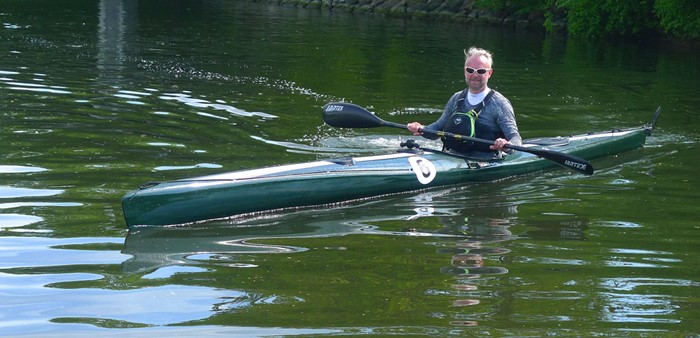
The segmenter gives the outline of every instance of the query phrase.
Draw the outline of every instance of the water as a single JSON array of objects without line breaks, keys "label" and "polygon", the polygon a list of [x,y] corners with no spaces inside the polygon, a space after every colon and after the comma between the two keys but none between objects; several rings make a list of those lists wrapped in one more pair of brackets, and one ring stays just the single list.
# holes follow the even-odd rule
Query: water
[{"label": "water", "polygon": [[[661,42],[655,49],[642,42],[589,43],[536,32],[285,7],[241,1],[87,1],[5,0],[0,8],[0,250],[0,335],[5,336],[152,336],[419,335],[437,336],[528,335],[678,336],[698,334],[698,234],[697,179],[700,72],[696,48]],[[643,149],[594,162],[597,174],[588,178],[559,170],[485,184],[459,186],[234,221],[207,222],[194,227],[126,229],[120,210],[120,197],[143,183],[339,156],[390,151],[408,135],[397,130],[337,130],[323,124],[319,108],[327,102],[344,99],[370,108],[389,121],[435,120],[449,96],[463,86],[461,49],[474,44],[494,50],[497,59],[491,85],[512,99],[524,137],[553,136],[647,124],[658,105],[663,111],[656,134]]]}]

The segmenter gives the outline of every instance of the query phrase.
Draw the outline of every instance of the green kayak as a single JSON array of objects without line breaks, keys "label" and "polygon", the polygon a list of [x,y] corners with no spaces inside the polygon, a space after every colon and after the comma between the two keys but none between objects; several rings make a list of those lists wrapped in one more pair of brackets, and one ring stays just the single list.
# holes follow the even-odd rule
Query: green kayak
[{"label": "green kayak", "polygon": [[[573,167],[588,166],[587,160],[641,148],[656,121],[651,126],[562,137],[525,140],[516,152],[501,159],[472,159],[436,150],[416,148],[403,148],[393,153],[381,155],[333,159],[250,170],[237,171],[145,185],[126,194],[121,200],[127,226],[183,224],[273,210],[321,205],[403,192],[415,191],[433,187],[491,181],[553,168],[559,165]],[[357,123],[346,127],[373,127]],[[584,173],[591,174],[593,169],[586,167]],[[328,122],[329,124],[343,127],[342,123]],[[327,109],[343,109],[336,106]],[[575,159],[572,166],[569,158]],[[549,154],[557,155],[554,159]]]}]

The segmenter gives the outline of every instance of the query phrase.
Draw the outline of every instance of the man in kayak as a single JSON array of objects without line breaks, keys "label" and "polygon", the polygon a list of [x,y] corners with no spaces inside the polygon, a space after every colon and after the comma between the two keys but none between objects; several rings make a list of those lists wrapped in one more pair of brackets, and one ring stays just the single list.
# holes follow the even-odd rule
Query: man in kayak
[{"label": "man in kayak", "polygon": [[484,145],[477,143],[449,138],[442,138],[445,150],[476,157],[493,157],[494,153],[498,154],[502,151],[512,153],[510,149],[504,148],[506,144],[517,145],[522,145],[522,139],[519,133],[513,108],[509,100],[500,93],[488,87],[488,81],[493,73],[493,58],[490,52],[480,48],[472,47],[465,51],[465,64],[464,73],[467,86],[464,90],[454,93],[447,103],[441,117],[433,123],[425,127],[419,122],[408,123],[407,127],[415,136],[422,135],[427,138],[436,139],[437,136],[420,132],[422,128],[490,140],[494,140],[493,145]]}]

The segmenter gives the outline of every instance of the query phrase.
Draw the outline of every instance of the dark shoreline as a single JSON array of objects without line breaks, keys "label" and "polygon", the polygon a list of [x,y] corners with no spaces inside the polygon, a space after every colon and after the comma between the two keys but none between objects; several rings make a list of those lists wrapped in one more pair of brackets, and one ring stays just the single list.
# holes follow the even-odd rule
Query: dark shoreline
[{"label": "dark shoreline", "polygon": [[[336,10],[366,14],[377,14],[390,16],[410,18],[445,19],[457,22],[486,24],[497,26],[514,27],[520,29],[527,29],[544,30],[544,18],[543,13],[515,14],[477,8],[474,0],[384,0],[250,0],[256,2],[264,2],[277,4],[281,6],[308,8],[318,8],[332,11]],[[558,30],[566,25],[562,21],[553,26]]]},{"label": "dark shoreline", "polygon": [[[313,8],[331,11],[341,11],[366,15],[380,15],[394,17],[411,18],[433,20],[446,20],[457,22],[481,25],[486,25],[524,30],[568,34],[566,20],[561,17],[556,17],[546,24],[549,28],[545,28],[545,17],[542,11],[533,11],[529,13],[514,13],[480,8],[476,7],[476,0],[247,0],[254,2],[275,4],[281,6],[305,8]],[[689,39],[681,38],[660,31],[643,36],[612,37],[616,39],[636,41],[650,39],[657,42],[664,41],[676,47],[686,47],[697,48],[700,44],[700,39]]]}]

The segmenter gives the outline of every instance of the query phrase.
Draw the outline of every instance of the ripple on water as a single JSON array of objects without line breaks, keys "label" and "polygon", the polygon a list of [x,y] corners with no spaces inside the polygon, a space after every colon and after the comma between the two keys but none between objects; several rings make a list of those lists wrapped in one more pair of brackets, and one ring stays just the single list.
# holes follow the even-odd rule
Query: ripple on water
[{"label": "ripple on water", "polygon": [[599,285],[603,288],[618,292],[623,291],[632,291],[636,289],[642,289],[653,287],[680,287],[697,288],[700,284],[699,282],[690,280],[666,278],[640,277],[620,277],[616,278],[603,278],[599,280]]},{"label": "ripple on water", "polygon": [[43,218],[38,216],[18,214],[14,213],[8,214],[0,214],[0,231],[10,228],[17,228],[25,226],[43,221]]},{"label": "ripple on water", "polygon": [[678,310],[679,306],[671,297],[664,295],[619,293],[608,292],[601,293],[600,297],[605,301],[605,305],[602,310],[602,320],[607,322],[628,323],[662,323],[673,324],[680,323],[681,320],[671,316]]},{"label": "ripple on water", "polygon": [[14,165],[0,165],[0,174],[15,173],[32,173],[39,172],[48,171],[48,169],[39,167],[28,166]]},{"label": "ripple on water", "polygon": [[204,168],[211,169],[215,169],[222,168],[223,166],[219,164],[207,163],[199,163],[199,164],[184,166],[163,166],[155,167],[154,170],[157,171],[183,170],[192,169]]},{"label": "ripple on water", "polygon": [[2,238],[3,244],[0,248],[0,255],[5,257],[0,263],[0,269],[23,268],[38,268],[85,264],[89,265],[110,264],[118,264],[129,257],[115,250],[91,250],[96,244],[103,245],[114,244],[119,245],[123,242],[123,238],[74,238],[60,239],[37,237],[13,237],[7,236]]},{"label": "ripple on water", "polygon": [[156,270],[141,277],[141,278],[146,279],[164,279],[169,278],[177,274],[196,273],[208,271],[206,269],[197,267],[187,266],[166,266],[168,267],[163,267]]},{"label": "ripple on water", "polygon": [[11,90],[26,91],[45,93],[56,94],[72,94],[72,92],[67,90],[69,88],[62,86],[52,86],[39,83],[15,82],[8,81],[4,83],[8,85],[6,88]]},{"label": "ripple on water", "polygon": [[225,111],[233,115],[245,117],[251,117],[255,116],[265,118],[275,118],[278,116],[262,112],[250,112],[230,105],[219,103],[213,103],[208,100],[193,97],[187,93],[164,93],[158,98],[165,100],[180,102],[188,106],[198,108],[210,108],[216,110]]},{"label": "ripple on water", "polygon": [[626,221],[598,221],[591,225],[596,226],[611,228],[639,228],[643,227],[642,225],[637,223]]},{"label": "ripple on water", "polygon": [[35,197],[55,196],[64,193],[64,189],[43,189],[23,188],[19,188],[8,186],[0,186],[0,199],[7,198]]}]

